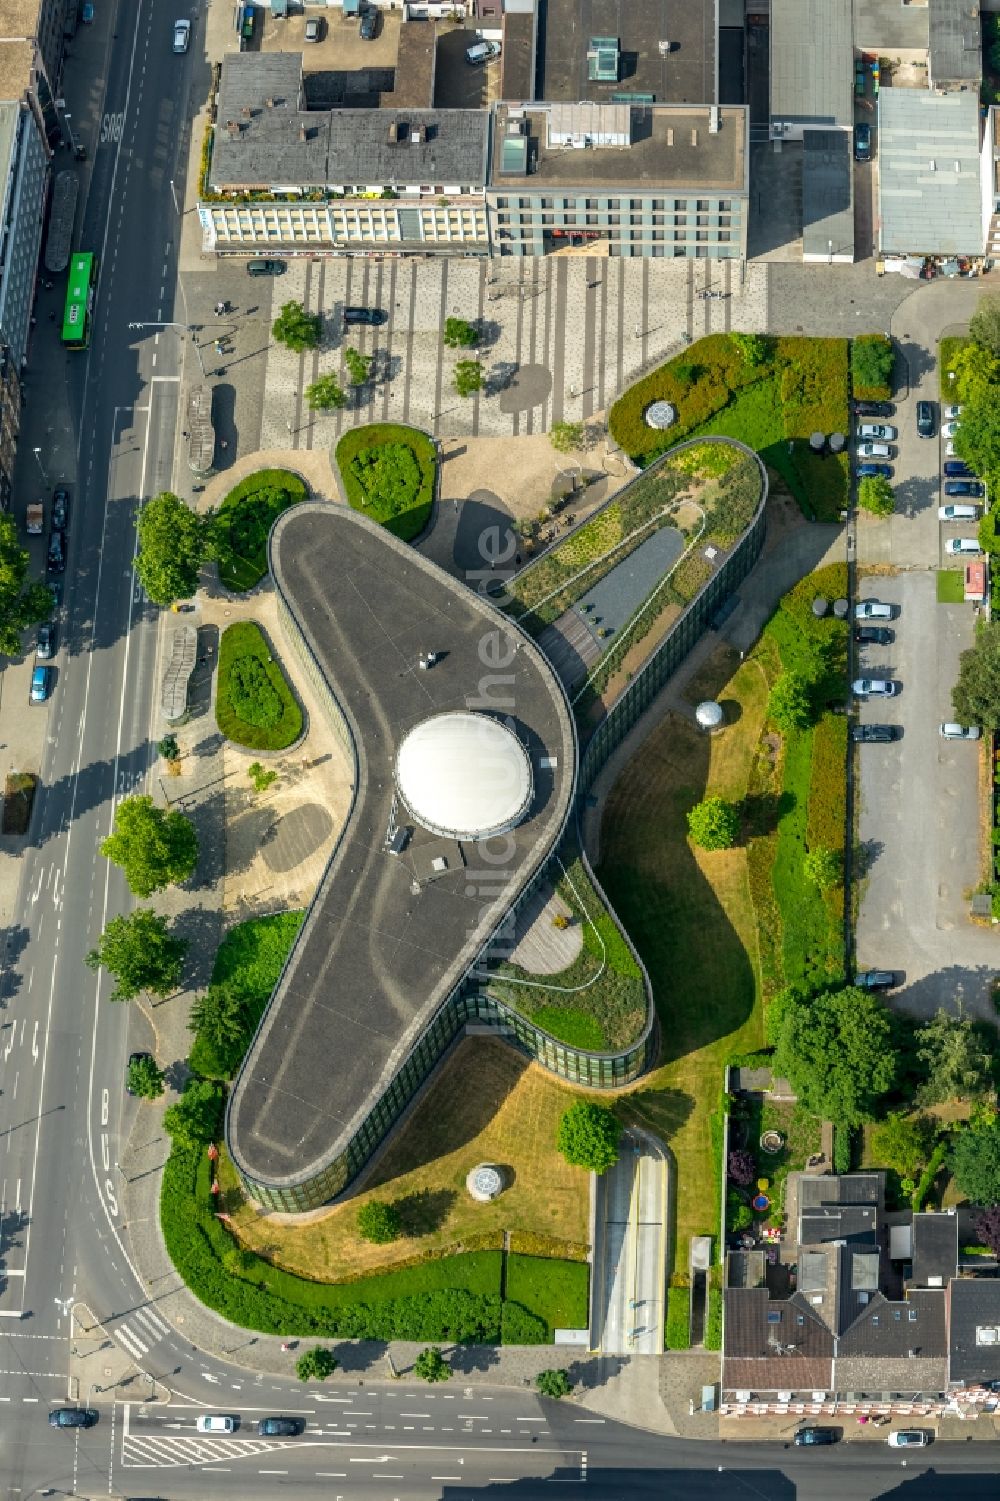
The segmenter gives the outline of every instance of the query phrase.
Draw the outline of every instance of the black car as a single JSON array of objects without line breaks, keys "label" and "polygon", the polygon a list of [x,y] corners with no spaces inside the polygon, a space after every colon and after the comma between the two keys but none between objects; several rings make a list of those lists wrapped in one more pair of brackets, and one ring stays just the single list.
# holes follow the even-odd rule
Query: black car
[{"label": "black car", "polygon": [[53,491],[52,506],[52,527],[63,532],[67,529],[70,497],[69,491],[64,487],[58,487]]},{"label": "black car", "polygon": [[300,1421],[285,1417],[274,1416],[260,1419],[257,1424],[257,1432],[259,1436],[296,1436],[301,1432],[303,1426]]},{"label": "black car", "polygon": [[387,316],[382,309],[350,306],[345,306],[343,315],[345,325],[362,325],[379,326],[385,322]]},{"label": "black car", "polygon": [[88,1428],[96,1424],[99,1418],[98,1412],[92,1409],[63,1407],[49,1411],[49,1425],[58,1428]]},{"label": "black car", "polygon": [[961,479],[945,482],[944,487],[944,494],[949,497],[967,497],[977,499],[983,498],[985,491],[984,485],[976,479]]},{"label": "black car", "polygon": [[861,417],[882,418],[890,418],[895,415],[895,408],[894,403],[878,401],[857,401],[854,406],[854,410],[857,416]]},{"label": "black car", "polygon": [[895,726],[874,724],[856,724],[851,727],[851,739],[856,743],[889,743],[895,740],[897,731]]},{"label": "black car", "polygon": [[794,1436],[794,1445],[799,1446],[807,1446],[831,1444],[838,1441],[839,1434],[836,1429],[821,1427],[806,1427],[797,1431]]},{"label": "black car", "polygon": [[372,40],[376,38],[378,30],[378,19],[379,13],[377,9],[365,11],[361,17],[359,29],[360,38],[364,40]]},{"label": "black car", "polygon": [[918,435],[923,438],[934,438],[936,430],[936,417],[934,404],[927,401],[918,401],[916,407],[916,422]]},{"label": "black car", "polygon": [[893,632],[883,627],[871,626],[858,626],[854,632],[854,641],[859,644],[871,644],[883,646],[893,643],[894,637]]},{"label": "black car", "polygon": [[47,565],[49,570],[53,572],[62,572],[65,568],[65,534],[55,529],[50,535],[47,554]]},{"label": "black car", "polygon": [[869,162],[872,156],[872,135],[871,126],[866,123],[859,123],[854,126],[854,155],[855,161],[860,163]]},{"label": "black car", "polygon": [[943,463],[943,473],[946,478],[976,478],[973,472],[963,460],[949,460]]},{"label": "black car", "polygon": [[39,625],[37,633],[36,652],[36,658],[41,661],[48,661],[54,656],[55,648],[56,630],[54,624],[50,622]]},{"label": "black car", "polygon": [[278,259],[251,259],[246,266],[247,274],[252,277],[273,276],[283,275],[287,269],[286,263]]},{"label": "black car", "polygon": [[896,977],[894,972],[876,969],[867,971],[858,972],[855,977],[855,986],[870,991],[885,990],[895,987]]}]

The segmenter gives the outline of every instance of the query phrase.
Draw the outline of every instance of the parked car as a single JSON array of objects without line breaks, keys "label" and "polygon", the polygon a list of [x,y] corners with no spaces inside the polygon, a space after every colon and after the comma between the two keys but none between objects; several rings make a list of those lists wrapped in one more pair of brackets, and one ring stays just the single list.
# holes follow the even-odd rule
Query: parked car
[{"label": "parked car", "polygon": [[981,481],[974,479],[957,479],[946,482],[944,486],[944,492],[946,496],[966,496],[976,498],[982,498],[985,493],[985,487]]},{"label": "parked car", "polygon": [[943,423],[941,430],[942,436],[947,439],[953,439],[956,435],[959,429],[960,423],[956,420],[951,420]]},{"label": "parked car", "polygon": [[318,43],[321,39],[321,20],[317,18],[312,18],[306,21],[304,34],[306,42]]},{"label": "parked car", "polygon": [[236,1429],[236,1419],[230,1415],[200,1414],[196,1421],[197,1432],[215,1434],[232,1434]]},{"label": "parked car", "polygon": [[92,24],[95,18],[95,6],[92,0],[83,0],[80,10],[80,19],[85,24]]},{"label": "parked car", "polygon": [[29,699],[29,704],[40,704],[46,702],[50,694],[51,689],[52,669],[47,666],[35,666],[32,671],[30,684]]},{"label": "parked car", "polygon": [[55,626],[51,622],[38,625],[36,648],[36,659],[43,661],[49,660],[54,656],[55,646]]},{"label": "parked car", "polygon": [[924,1431],[912,1429],[908,1430],[899,1430],[889,1433],[887,1440],[888,1446],[896,1448],[923,1447],[929,1443],[929,1437]]},{"label": "parked car", "polygon": [[862,698],[877,697],[891,697],[897,694],[898,686],[893,680],[878,678],[863,678],[855,679],[852,685],[852,690],[855,696]]},{"label": "parked car", "polygon": [[174,22],[173,41],[173,51],[176,55],[185,53],[188,49],[190,38],[191,24],[189,20],[179,19]]},{"label": "parked car", "polygon": [[945,477],[952,478],[976,478],[973,472],[963,460],[948,460],[943,465],[943,473]]},{"label": "parked car", "polygon": [[958,504],[939,505],[938,512],[939,521],[977,520],[979,516],[980,507],[970,504]]},{"label": "parked car", "polygon": [[876,401],[857,401],[854,405],[855,414],[860,417],[881,418],[889,418],[895,415],[895,408],[892,403]]},{"label": "parked car", "polygon": [[838,1441],[839,1435],[837,1430],[826,1427],[810,1426],[799,1429],[795,1434],[793,1442],[797,1446],[810,1446],[831,1444]]},{"label": "parked car", "polygon": [[892,619],[894,615],[894,606],[877,600],[861,600],[855,606],[855,620],[881,619]]},{"label": "parked car", "polygon": [[68,517],[70,498],[69,490],[61,486],[53,490],[52,505],[52,525],[56,530],[65,531],[68,526]]},{"label": "parked car", "polygon": [[855,628],[854,639],[856,643],[864,645],[868,644],[883,645],[891,644],[894,639],[894,633],[887,628],[875,626],[861,626]]},{"label": "parked car", "polygon": [[285,1417],[274,1416],[260,1419],[257,1424],[257,1432],[259,1436],[294,1436],[300,1433],[304,1425],[298,1420]]},{"label": "parked car", "polygon": [[287,269],[286,263],[278,259],[252,259],[247,262],[247,274],[252,277],[277,276],[284,274]]},{"label": "parked car", "polygon": [[345,306],[343,313],[344,322],[346,326],[359,325],[379,326],[387,320],[387,316],[382,309],[353,306]]},{"label": "parked car", "polygon": [[868,990],[885,990],[893,987],[896,982],[895,972],[877,969],[867,970],[856,974],[854,983],[857,987]]},{"label": "parked car", "polygon": [[953,538],[947,540],[945,544],[945,553],[950,556],[975,556],[980,554],[981,550],[978,539],[970,538]]},{"label": "parked car", "polygon": [[49,1425],[58,1428],[87,1428],[96,1424],[99,1418],[98,1411],[82,1408],[60,1407],[49,1412]]},{"label": "parked car", "polygon": [[53,530],[50,534],[47,553],[47,566],[50,571],[57,572],[65,571],[65,538],[64,533],[58,530]]},{"label": "parked car", "polygon": [[889,445],[883,442],[873,442],[868,441],[859,443],[857,450],[858,456],[863,459],[888,459],[894,457],[893,452]]},{"label": "parked car", "polygon": [[947,440],[944,451],[947,458],[955,458],[957,455],[955,444],[953,440]]},{"label": "parked car", "polygon": [[895,441],[897,437],[897,432],[895,427],[886,424],[862,423],[859,428],[859,437],[863,439],[874,439],[888,442]]},{"label": "parked car", "polygon": [[854,126],[854,157],[857,162],[862,163],[870,161],[872,156],[872,133],[870,123],[859,123]]},{"label": "parked car", "polygon": [[851,727],[851,740],[857,743],[888,743],[893,741],[897,738],[898,730],[896,726],[873,724],[856,724]]},{"label": "parked car", "polygon": [[365,11],[360,20],[359,31],[360,38],[364,40],[374,40],[378,35],[379,12],[376,8]]},{"label": "parked car", "polygon": [[916,407],[916,423],[918,436],[925,438],[932,438],[935,434],[935,414],[934,403],[927,401],[918,401]]},{"label": "parked car", "polygon": [[857,465],[856,472],[858,478],[879,477],[891,479],[893,474],[892,467],[888,464],[873,462],[865,462]]},{"label": "parked car", "polygon": [[981,738],[981,728],[975,725],[965,726],[955,722],[945,722],[940,725],[940,735],[945,739],[975,741]]},{"label": "parked car", "polygon": [[948,404],[943,409],[943,416],[945,420],[950,421],[957,420],[960,416],[963,409],[961,404]]},{"label": "parked car", "polygon": [[483,41],[475,44],[466,49],[465,55],[467,63],[474,66],[486,64],[501,55],[501,43],[490,41]]}]

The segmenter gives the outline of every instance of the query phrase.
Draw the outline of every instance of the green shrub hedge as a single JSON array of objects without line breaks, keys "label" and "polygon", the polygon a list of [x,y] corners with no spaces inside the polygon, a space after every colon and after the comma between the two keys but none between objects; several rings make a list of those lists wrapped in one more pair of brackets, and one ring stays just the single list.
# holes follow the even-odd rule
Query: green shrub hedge
[{"label": "green shrub hedge", "polygon": [[416,429],[396,424],[375,424],[349,430],[341,437],[336,448],[336,459],[350,506],[383,525],[402,540],[409,541],[418,536],[429,523],[433,502],[437,458],[435,446],[425,434]]},{"label": "green shrub hedge", "polygon": [[189,1061],[194,1072],[206,1078],[230,1079],[234,1077],[256,1030],[304,917],[304,912],[294,911],[250,919],[234,927],[223,940],[217,952],[210,984],[226,986],[244,1005],[245,1025],[241,1036],[222,1047],[201,1032],[196,1033]]},{"label": "green shrub hedge", "polygon": [[282,470],[261,470],[241,481],[227,494],[214,518],[213,535],[221,582],[233,592],[245,592],[258,584],[268,571],[267,540],[274,521],[290,506],[307,498],[309,489],[297,474]]},{"label": "green shrub hedge", "polygon": [[885,334],[878,333],[857,336],[851,342],[851,370],[853,394],[857,398],[867,400],[890,400],[892,395],[892,379],[895,357],[892,342]]},{"label": "green shrub hedge", "polygon": [[281,669],[261,631],[253,622],[240,622],[229,626],[223,633],[220,644],[216,706],[216,719],[220,732],[236,744],[255,750],[280,750],[292,745],[302,733],[302,714]]},{"label": "green shrub hedge", "polygon": [[690,1288],[671,1285],[668,1291],[665,1327],[665,1345],[668,1350],[687,1350],[690,1346]]},{"label": "green shrub hedge", "polygon": [[542,1339],[549,1340],[555,1328],[585,1328],[589,1322],[589,1267],[583,1263],[514,1253],[507,1255],[505,1289],[506,1297],[522,1307],[547,1331]]}]

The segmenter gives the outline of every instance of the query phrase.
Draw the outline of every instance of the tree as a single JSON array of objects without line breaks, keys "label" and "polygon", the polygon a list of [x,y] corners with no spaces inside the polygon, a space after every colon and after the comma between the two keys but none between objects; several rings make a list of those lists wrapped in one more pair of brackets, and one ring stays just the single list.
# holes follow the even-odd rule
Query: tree
[{"label": "tree", "polygon": [[806,853],[803,862],[803,871],[806,879],[823,891],[830,890],[841,884],[843,877],[842,859],[840,855],[826,847],[818,846]]},{"label": "tree", "polygon": [[714,796],[705,799],[690,810],[687,816],[689,836],[695,845],[707,851],[715,851],[731,848],[738,837],[740,816],[737,806],[720,797]]},{"label": "tree", "polygon": [[895,507],[895,495],[889,480],[880,476],[868,476],[861,479],[858,488],[858,504],[872,514],[884,517],[893,514]]},{"label": "tree", "polygon": [[980,1243],[988,1247],[996,1257],[1000,1257],[1000,1204],[994,1204],[977,1215],[974,1220],[975,1232],[979,1239]]},{"label": "tree", "polygon": [[158,754],[170,764],[180,759],[180,748],[176,736],[172,733],[165,736],[158,742],[157,747]]},{"label": "tree", "polygon": [[300,1381],[305,1382],[312,1380],[324,1381],[335,1371],[339,1364],[338,1360],[329,1348],[319,1346],[303,1353],[296,1362],[296,1375]]},{"label": "tree", "polygon": [[1000,404],[995,399],[995,390],[991,389],[964,403],[960,424],[954,438],[955,450],[959,458],[964,459],[974,473],[986,477],[994,484],[993,476],[1000,472]]},{"label": "tree", "polygon": [[977,402],[990,397],[993,391],[1000,383],[1000,353],[995,353],[971,340],[963,344],[951,360],[951,370],[954,376],[949,378],[948,391],[949,397],[964,404]]},{"label": "tree", "polygon": [[802,673],[791,671],[782,673],[775,682],[768,699],[767,714],[778,729],[785,733],[798,729],[804,729],[811,724],[814,716],[812,698],[812,684]]},{"label": "tree", "polygon": [[957,716],[962,723],[977,724],[993,729],[1000,727],[1000,621],[995,620],[978,628],[973,647],[961,653],[958,680],[952,690],[952,701]]},{"label": "tree", "polygon": [[788,1077],[807,1110],[840,1126],[856,1127],[873,1117],[878,1100],[891,1089],[900,1069],[888,1011],[877,997],[854,986],[839,991],[822,993],[809,1000],[793,996],[783,1007],[773,1063],[774,1074]]},{"label": "tree", "polygon": [[218,1081],[189,1079],[180,1100],[165,1111],[163,1121],[164,1130],[181,1145],[196,1146],[216,1140],[221,1128],[225,1099],[224,1087]]},{"label": "tree", "polygon": [[375,1244],[388,1244],[400,1236],[402,1227],[400,1214],[396,1205],[390,1202],[374,1200],[362,1205],[358,1210],[357,1219],[358,1232],[362,1239]]},{"label": "tree", "polygon": [[956,1099],[964,1100],[987,1093],[992,1083],[992,1057],[978,1035],[970,1018],[953,1016],[940,1008],[934,1017],[916,1029],[916,1054],[926,1071],[926,1079],[916,1094],[921,1104],[932,1105]]},{"label": "tree", "polygon": [[164,1093],[164,1074],[150,1054],[140,1054],[129,1061],[127,1072],[127,1086],[130,1093],[139,1098],[156,1099]]},{"label": "tree", "polygon": [[454,384],[456,392],[463,397],[469,396],[480,390],[483,385],[483,366],[479,361],[471,360],[461,360],[456,364],[454,372]]},{"label": "tree", "polygon": [[549,1369],[537,1373],[535,1380],[536,1387],[542,1395],[557,1399],[569,1395],[573,1388],[565,1369]]},{"label": "tree", "polygon": [[373,363],[373,356],[364,354],[351,347],[345,347],[344,352],[344,358],[348,371],[351,385],[362,385],[369,377]]},{"label": "tree", "polygon": [[871,1128],[870,1149],[875,1165],[895,1170],[902,1179],[916,1180],[928,1160],[933,1146],[935,1126],[933,1121],[925,1115],[907,1115],[896,1111],[886,1116],[885,1120]]},{"label": "tree", "polygon": [[247,1028],[247,1013],[245,1001],[225,984],[209,985],[207,990],[192,1003],[188,1025],[189,1030],[203,1034],[216,1049],[223,1053],[244,1038]]},{"label": "tree", "polygon": [[260,794],[267,790],[278,778],[278,773],[272,769],[266,769],[260,762],[254,761],[248,768],[248,774],[255,792]]},{"label": "tree", "polygon": [[305,393],[307,404],[311,410],[324,410],[340,408],[346,405],[347,398],[336,377],[330,373],[319,377],[306,388]]},{"label": "tree", "polygon": [[728,1179],[739,1187],[748,1188],[754,1183],[758,1173],[756,1158],[752,1152],[742,1148],[737,1148],[729,1152],[727,1167]]},{"label": "tree", "polygon": [[731,333],[730,338],[733,345],[741,355],[746,365],[750,367],[757,367],[766,362],[771,353],[771,344],[769,339],[764,335],[752,333]]},{"label": "tree", "polygon": [[478,342],[478,332],[472,323],[457,317],[449,317],[446,321],[442,337],[445,345],[452,348],[473,348]]},{"label": "tree", "polygon": [[883,389],[891,385],[894,365],[894,349],[891,341],[886,335],[862,335],[852,340],[851,353],[851,371],[854,390],[857,395],[863,390]]},{"label": "tree", "polygon": [[53,602],[51,591],[43,583],[26,580],[30,553],[19,544],[15,519],[10,512],[0,512],[0,652],[11,656],[18,655],[21,649],[21,634],[24,629],[47,619],[52,612]]},{"label": "tree", "polygon": [[451,1378],[451,1370],[444,1358],[439,1347],[431,1346],[423,1350],[417,1357],[414,1363],[414,1375],[430,1384],[446,1381]]},{"label": "tree", "polygon": [[950,1163],[957,1185],[973,1204],[989,1207],[1000,1202],[1000,1122],[994,1122],[992,1126],[977,1128],[959,1127],[950,1156]]},{"label": "tree", "polygon": [[182,814],[156,807],[149,795],[135,795],[122,800],[116,810],[112,834],[101,843],[100,852],[106,858],[122,867],[131,891],[144,899],[157,890],[187,880],[195,870],[198,860],[198,841],[193,823]]},{"label": "tree", "polygon": [[179,497],[169,492],[164,492],[150,499],[140,512],[137,522],[139,548],[135,563],[136,571],[151,601],[159,606],[168,606],[177,600],[190,597],[197,591],[200,570],[213,551],[212,529],[213,518],[211,513],[198,514]]},{"label": "tree", "polygon": [[275,340],[294,352],[298,353],[317,348],[321,340],[322,322],[319,315],[308,313],[300,302],[290,301],[282,306],[279,315],[272,325],[272,335]]},{"label": "tree", "polygon": [[170,933],[168,919],[148,908],[138,908],[130,914],[118,916],[111,920],[101,936],[98,946],[87,953],[84,960],[91,969],[105,968],[117,982],[110,997],[111,1001],[128,1001],[144,991],[157,996],[167,996],[178,986],[188,944]]},{"label": "tree", "polygon": [[1000,356],[1000,296],[984,296],[980,300],[976,311],[969,322],[969,335],[970,339],[994,356]]},{"label": "tree", "polygon": [[578,1100],[562,1115],[557,1132],[557,1148],[571,1165],[578,1165],[601,1175],[618,1160],[618,1146],[622,1128],[621,1123],[608,1107],[593,1101]]},{"label": "tree", "polygon": [[584,427],[582,422],[559,421],[553,424],[549,435],[553,448],[562,455],[575,451],[582,446],[584,435]]}]

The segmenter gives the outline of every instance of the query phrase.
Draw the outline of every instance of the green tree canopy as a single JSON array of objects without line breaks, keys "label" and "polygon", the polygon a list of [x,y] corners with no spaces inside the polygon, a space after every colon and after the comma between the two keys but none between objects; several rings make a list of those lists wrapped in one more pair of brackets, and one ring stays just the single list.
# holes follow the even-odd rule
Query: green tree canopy
[{"label": "green tree canopy", "polygon": [[478,334],[474,324],[457,317],[449,317],[445,323],[442,337],[446,346],[454,348],[472,348],[478,343]]},{"label": "green tree canopy", "polygon": [[970,340],[957,351],[951,362],[955,378],[948,382],[949,399],[954,399],[962,403],[971,403],[988,399],[1000,384],[1000,352],[994,353],[980,344]]},{"label": "green tree canopy", "polygon": [[221,1129],[225,1102],[225,1088],[217,1081],[190,1079],[180,1099],[165,1111],[162,1125],[169,1135],[182,1145],[195,1146],[211,1142],[217,1138]]},{"label": "green tree canopy", "polygon": [[319,377],[306,388],[305,393],[307,404],[311,410],[325,410],[345,407],[347,398],[335,375],[327,374]]},{"label": "green tree canopy", "polygon": [[994,356],[1000,357],[1000,296],[985,296],[980,299],[977,309],[969,322],[969,333],[970,339]]},{"label": "green tree canopy", "polygon": [[618,1149],[622,1125],[611,1109],[594,1101],[579,1100],[562,1114],[557,1133],[557,1147],[568,1163],[602,1174],[618,1160]]},{"label": "green tree canopy", "polygon": [[1000,726],[1000,621],[995,620],[978,627],[973,647],[961,653],[959,677],[952,690],[952,701],[958,719],[965,724],[975,724],[994,729]]},{"label": "green tree canopy", "polygon": [[851,369],[854,392],[864,389],[885,388],[891,384],[894,365],[894,352],[891,340],[884,335],[864,335],[854,338],[851,347]]},{"label": "green tree canopy", "polygon": [[318,1346],[303,1353],[296,1362],[296,1375],[301,1382],[326,1379],[338,1368],[339,1361],[329,1348]]},{"label": "green tree canopy", "polygon": [[950,1163],[957,1185],[973,1204],[987,1206],[1000,1203],[1000,1120],[989,1125],[959,1126],[950,1155]]},{"label": "green tree canopy", "polygon": [[443,1357],[440,1348],[436,1346],[432,1346],[421,1351],[414,1363],[414,1375],[429,1383],[438,1383],[450,1379],[451,1369]]},{"label": "green tree canopy", "polygon": [[916,1179],[929,1158],[933,1145],[935,1130],[934,1122],[926,1115],[908,1115],[897,1111],[887,1115],[884,1120],[872,1127],[870,1137],[870,1152],[874,1166],[894,1170],[904,1179]]},{"label": "green tree canopy", "polygon": [[965,1100],[983,1095],[992,1088],[992,1057],[975,1028],[971,1018],[954,1016],[940,1008],[934,1017],[916,1029],[915,1039],[917,1056],[926,1071],[926,1079],[917,1092],[921,1104],[932,1105],[956,1099]]},{"label": "green tree canopy", "polygon": [[730,339],[733,345],[741,354],[746,365],[756,367],[766,362],[771,353],[771,342],[765,335],[754,333],[731,333]]},{"label": "green tree canopy", "polygon": [[358,1209],[357,1220],[358,1232],[362,1239],[375,1244],[386,1244],[398,1239],[402,1230],[401,1218],[397,1206],[390,1202],[374,1200],[365,1203]]},{"label": "green tree canopy", "polygon": [[792,670],[781,674],[774,683],[769,696],[767,709],[768,715],[778,729],[786,733],[793,730],[805,728],[812,723],[814,715],[812,699],[813,685],[804,674]]},{"label": "green tree canopy", "polygon": [[806,853],[803,862],[803,873],[808,880],[822,891],[833,889],[841,883],[843,878],[843,862],[841,856],[836,852],[820,845]]},{"label": "green tree canopy", "polygon": [[889,516],[895,511],[895,495],[890,481],[883,476],[866,476],[861,479],[858,486],[858,502],[860,507],[877,516]]},{"label": "green tree canopy", "polygon": [[549,434],[553,448],[558,452],[564,454],[577,450],[581,447],[584,437],[584,426],[582,422],[559,421],[554,423],[551,428]]},{"label": "green tree canopy", "polygon": [[565,1369],[550,1369],[539,1372],[536,1376],[535,1383],[540,1393],[551,1398],[560,1398],[570,1394],[573,1388]]},{"label": "green tree canopy", "polygon": [[132,893],[146,899],[155,891],[187,880],[193,873],[198,863],[198,841],[193,823],[181,813],[157,808],[149,795],[135,795],[121,800],[116,810],[112,834],[101,843],[100,852],[105,858],[122,867]]},{"label": "green tree canopy", "polygon": [[455,365],[454,376],[454,384],[456,392],[463,397],[469,396],[482,389],[484,377],[482,364],[478,361],[472,360],[461,360]]},{"label": "green tree canopy", "polygon": [[0,652],[12,656],[20,654],[22,630],[46,619],[53,610],[52,592],[43,583],[27,580],[29,552],[19,544],[15,519],[10,512],[0,512]]},{"label": "green tree canopy", "polygon": [[180,759],[180,747],[176,736],[171,733],[164,736],[157,744],[157,753],[165,760],[171,763]]},{"label": "green tree canopy", "polygon": [[373,356],[364,354],[352,347],[346,347],[343,352],[351,385],[362,385],[369,377],[373,363]]},{"label": "green tree canopy", "polygon": [[300,302],[290,301],[282,306],[280,313],[272,325],[272,335],[275,340],[294,352],[298,353],[317,348],[321,340],[322,322],[319,315],[308,313]]},{"label": "green tree canopy", "polygon": [[731,848],[739,835],[740,816],[738,806],[718,796],[712,796],[703,800],[690,810],[687,816],[689,836],[696,845],[705,850],[714,851]]},{"label": "green tree canopy", "polygon": [[893,1087],[900,1064],[893,1040],[891,1019],[883,1003],[875,995],[854,986],[839,991],[820,993],[809,1001],[793,994],[783,1006],[773,1065],[776,1073],[788,1077],[807,1110],[841,1126],[856,1127],[873,1117],[878,1100]]},{"label": "green tree canopy", "polygon": [[140,512],[137,522],[139,548],[136,560],[136,571],[151,601],[159,606],[168,606],[177,600],[191,597],[197,590],[200,570],[213,551],[212,533],[214,518],[211,513],[198,514],[179,497],[170,492],[164,492],[150,499]]},{"label": "green tree canopy", "polygon": [[244,1038],[247,1025],[247,1014],[245,1001],[223,982],[211,985],[192,1003],[188,1025],[189,1029],[203,1034],[218,1052],[226,1054],[229,1048]]},{"label": "green tree canopy", "polygon": [[127,1085],[131,1094],[139,1098],[156,1099],[164,1093],[164,1074],[150,1054],[141,1054],[129,1061],[127,1073]]},{"label": "green tree canopy", "polygon": [[116,986],[110,997],[111,1001],[128,1001],[144,991],[159,996],[169,995],[179,983],[187,943],[171,934],[168,920],[151,909],[139,908],[130,914],[117,916],[110,921],[96,947],[85,956],[85,961],[91,969],[104,968],[116,979]]},{"label": "green tree canopy", "polygon": [[993,484],[993,476],[1000,474],[1000,402],[997,402],[995,388],[989,388],[981,395],[977,395],[964,404],[960,424],[954,439],[955,451],[976,474],[986,477]]}]

